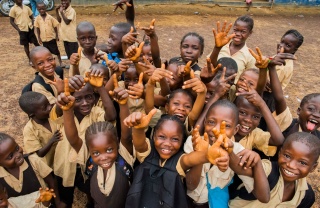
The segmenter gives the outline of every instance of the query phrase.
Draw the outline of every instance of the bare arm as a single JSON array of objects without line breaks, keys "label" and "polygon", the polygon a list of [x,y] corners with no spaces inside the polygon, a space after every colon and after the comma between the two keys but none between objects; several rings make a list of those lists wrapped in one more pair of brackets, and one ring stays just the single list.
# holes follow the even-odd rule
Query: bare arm
[{"label": "bare arm", "polygon": [[55,10],[56,12],[56,17],[58,22],[61,23],[61,18],[59,14],[59,10],[61,6],[60,4],[59,6],[57,6]]},{"label": "bare arm", "polygon": [[132,5],[130,6],[126,6],[126,10],[125,14],[127,22],[132,26],[134,27],[135,12],[133,0],[128,1],[128,3]]},{"label": "bare arm", "polygon": [[15,29],[19,32],[20,32],[20,30],[16,24],[15,25],[14,18],[12,17],[10,17],[10,23],[14,28]]}]

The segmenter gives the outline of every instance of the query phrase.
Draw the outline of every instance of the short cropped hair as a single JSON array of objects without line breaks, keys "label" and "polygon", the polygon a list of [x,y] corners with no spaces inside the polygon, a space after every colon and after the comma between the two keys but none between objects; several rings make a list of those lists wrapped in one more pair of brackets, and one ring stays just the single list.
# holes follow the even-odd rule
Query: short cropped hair
[{"label": "short cropped hair", "polygon": [[22,110],[29,115],[33,113],[34,111],[34,106],[42,97],[46,97],[42,94],[37,92],[29,91],[22,94],[19,99],[19,105]]},{"label": "short cropped hair", "polygon": [[235,117],[235,123],[238,124],[239,117],[239,113],[238,109],[235,104],[234,104],[228,100],[226,99],[222,99],[224,100],[219,100],[212,104],[209,109],[206,116],[207,119],[207,117],[214,108],[218,106],[226,107],[232,110]]}]

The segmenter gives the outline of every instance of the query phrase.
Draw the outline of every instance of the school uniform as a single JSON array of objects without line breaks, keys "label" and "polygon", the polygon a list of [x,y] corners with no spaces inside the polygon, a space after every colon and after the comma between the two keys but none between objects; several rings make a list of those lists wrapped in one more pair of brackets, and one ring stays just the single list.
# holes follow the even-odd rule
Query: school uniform
[{"label": "school uniform", "polygon": [[[199,184],[193,191],[187,190],[187,194],[192,200],[192,202],[195,206],[208,204],[208,201],[210,201],[210,205],[213,204],[217,207],[227,207],[228,199],[228,187],[232,182],[234,174],[233,170],[229,167],[225,172],[220,171],[217,166],[213,165],[210,163],[204,163],[202,169]],[[192,136],[189,136],[187,140],[184,145],[184,149],[185,153],[190,153],[194,151],[192,141]],[[236,154],[240,152],[245,149],[240,143],[234,142],[234,146],[233,151]],[[239,176],[245,184],[251,184],[252,178],[245,176]],[[251,185],[249,186],[246,185],[247,190],[251,192],[253,188]],[[231,139],[234,140],[234,138]]]},{"label": "school uniform", "polygon": [[[135,159],[135,149],[132,155],[130,154],[120,141],[118,153],[124,160],[120,160],[131,167],[123,166],[117,162],[118,160],[113,163],[112,167],[108,171],[105,180],[103,170],[100,166],[95,167],[91,174],[90,179],[90,192],[95,204],[95,208],[102,207],[109,207],[120,208],[124,207],[125,202],[130,183],[128,174],[132,174],[132,169]],[[84,142],[81,148],[78,153],[73,149],[70,152],[69,157],[69,161],[77,164],[86,165],[87,161],[90,157],[90,154],[88,148]],[[127,170],[121,170],[120,168],[123,168]]]},{"label": "school uniform", "polygon": [[48,48],[51,53],[56,55],[60,54],[57,44],[56,39],[56,34],[54,28],[57,28],[59,24],[59,22],[53,17],[51,15],[47,13],[45,19],[40,15],[39,15],[35,18],[34,25],[37,29],[38,27],[40,31],[40,37],[42,41],[44,47]]},{"label": "school uniform", "polygon": [[[83,49],[81,52],[81,55],[78,66],[80,75],[83,76],[85,76],[85,72],[90,71],[91,66],[92,64],[90,60],[90,59],[87,58],[83,52]],[[72,65],[70,65],[69,76],[73,76],[73,71],[74,66]],[[98,55],[102,55],[106,53],[104,52],[100,50],[99,49]],[[96,48],[94,48],[95,53],[96,53],[98,49]],[[109,73],[111,76],[110,70]]]},{"label": "school uniform", "polygon": [[72,21],[67,25],[64,21],[61,15],[61,13],[59,10],[59,16],[61,17],[61,21],[59,31],[60,36],[64,43],[65,50],[68,57],[68,60],[72,54],[73,53],[77,53],[78,47],[77,37],[76,30],[77,23],[76,22],[76,13],[74,9],[73,9],[71,5],[69,5],[69,7],[65,10],[63,12],[66,18]]},{"label": "school uniform", "polygon": [[[48,82],[53,81],[47,78],[40,73],[38,75],[42,77],[45,83],[50,85],[51,89],[52,87],[53,94],[47,90],[46,90],[44,86],[39,83],[34,82],[32,85],[32,91],[40,93],[44,95],[48,100],[50,104],[54,104],[56,103],[57,95],[58,97],[58,92],[55,86],[53,85]],[[54,74],[54,79],[61,79],[57,73]]]},{"label": "school uniform", "polygon": [[[295,193],[292,199],[289,201],[282,202],[283,192],[285,191],[284,182],[281,173],[275,173],[274,167],[278,167],[280,166],[275,166],[268,160],[262,160],[262,164],[265,172],[268,178],[270,174],[278,174],[278,180],[275,186],[271,189],[270,194],[270,201],[267,203],[262,203],[258,200],[245,200],[239,197],[233,198],[235,199],[230,200],[229,205],[230,208],[234,208],[238,207],[249,208],[255,207],[264,208],[274,207],[283,208],[310,207],[313,204],[315,199],[314,197],[314,193],[311,188],[307,183],[306,177],[299,179],[295,182]],[[302,200],[306,197],[308,200]]]},{"label": "school uniform", "polygon": [[29,7],[22,4],[22,8],[20,7],[16,4],[14,4],[14,6],[10,9],[9,16],[13,18],[15,23],[18,27],[20,31],[19,33],[20,39],[20,45],[26,45],[30,43],[32,43],[36,45],[39,45],[33,30],[32,20],[30,18],[31,14],[32,16],[32,12]]},{"label": "school uniform", "polygon": [[[29,120],[25,126],[23,130],[23,137],[24,149],[26,153],[32,153],[37,151],[44,147],[50,140],[56,131],[59,130],[62,126],[58,124],[49,118],[48,119],[50,125],[51,131],[46,128],[42,125],[37,123],[32,119]],[[42,158],[41,158],[49,167],[53,168],[54,154],[57,143],[56,143],[51,146],[51,147],[47,154]]]},{"label": "school uniform", "polygon": [[[54,158],[54,173],[57,177],[59,193],[61,194],[61,200],[71,205],[73,201],[73,197],[74,187],[76,186],[82,191],[89,194],[89,184],[85,184],[84,182],[87,178],[84,173],[85,169],[84,165],[71,162],[68,160],[70,152],[73,150],[65,134],[64,127],[61,130],[63,139],[57,144],[55,153]],[[78,131],[79,136],[85,144],[85,134],[86,130],[89,126],[95,122],[104,121],[105,112],[99,107],[94,106],[91,110],[90,114],[84,117],[80,123],[75,116],[74,118],[76,127]]]},{"label": "school uniform", "polygon": [[146,139],[148,147],[147,151],[142,153],[136,152],[136,157],[141,163],[135,170],[134,175],[134,179],[127,196],[126,204],[125,208],[148,207],[187,207],[187,200],[184,187],[182,180],[185,176],[185,173],[181,166],[180,161],[184,151],[180,151],[167,160],[161,163],[160,157],[153,144],[153,142],[151,145],[149,139]]},{"label": "school uniform", "polygon": [[290,82],[292,77],[294,68],[293,67],[293,60],[287,59],[285,61],[286,64],[284,65],[278,66],[280,65],[276,65],[276,69],[278,77],[282,87],[282,90],[284,90]]},{"label": "school uniform", "polygon": [[8,196],[9,207],[18,208],[24,207],[33,208],[40,208],[44,207],[41,202],[38,204],[34,202],[40,196],[39,187],[44,189],[47,187],[43,179],[49,175],[53,170],[49,167],[41,160],[33,154],[34,155],[26,156],[25,155],[23,164],[19,168],[19,179],[18,179],[5,170],[7,169],[0,167],[0,182],[6,189]]},{"label": "school uniform", "polygon": [[218,60],[223,57],[229,57],[233,59],[236,61],[238,68],[237,76],[236,77],[234,83],[238,83],[237,82],[241,74],[246,70],[252,68],[256,68],[255,63],[256,61],[254,57],[250,53],[246,44],[238,51],[232,55],[231,56],[230,49],[230,45],[232,41],[230,41],[230,42],[222,47],[220,51],[218,56]]}]

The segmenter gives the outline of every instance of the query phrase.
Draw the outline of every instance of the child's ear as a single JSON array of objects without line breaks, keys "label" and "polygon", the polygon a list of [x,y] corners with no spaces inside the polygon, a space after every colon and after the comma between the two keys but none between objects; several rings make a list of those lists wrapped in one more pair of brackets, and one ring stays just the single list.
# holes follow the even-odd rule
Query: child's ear
[{"label": "child's ear", "polygon": [[237,124],[234,130],[234,134],[232,135],[235,135],[238,131],[240,127],[240,124]]},{"label": "child's ear", "polygon": [[310,173],[314,171],[317,167],[318,166],[318,162],[315,162],[315,163],[312,168],[310,172]]},{"label": "child's ear", "polygon": [[297,110],[297,115],[300,115],[301,109],[299,106]]}]

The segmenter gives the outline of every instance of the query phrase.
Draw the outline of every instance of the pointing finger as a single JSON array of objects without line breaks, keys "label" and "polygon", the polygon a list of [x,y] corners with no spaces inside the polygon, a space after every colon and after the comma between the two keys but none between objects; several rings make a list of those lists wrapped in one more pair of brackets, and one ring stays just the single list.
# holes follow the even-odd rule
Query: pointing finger
[{"label": "pointing finger", "polygon": [[70,91],[69,87],[68,78],[65,78],[64,81],[64,92],[66,96],[70,96]]},{"label": "pointing finger", "polygon": [[141,72],[139,76],[138,84],[142,85],[143,83],[143,72]]}]

